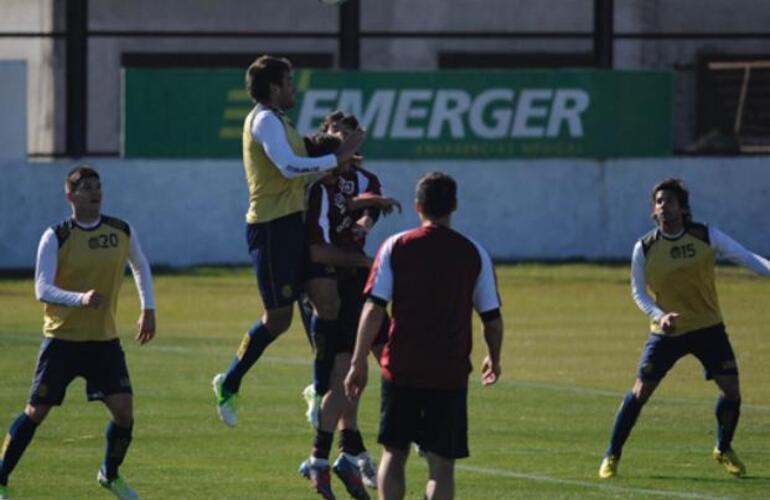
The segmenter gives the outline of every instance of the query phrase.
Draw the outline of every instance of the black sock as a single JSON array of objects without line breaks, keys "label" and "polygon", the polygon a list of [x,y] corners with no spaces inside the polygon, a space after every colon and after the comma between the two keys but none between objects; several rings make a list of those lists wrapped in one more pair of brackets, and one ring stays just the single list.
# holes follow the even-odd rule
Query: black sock
[{"label": "black sock", "polygon": [[127,428],[121,427],[110,421],[107,427],[106,436],[106,448],[104,460],[102,467],[104,473],[108,480],[113,481],[118,475],[118,468],[122,463],[125,457],[132,439],[132,431],[133,425]]},{"label": "black sock", "polygon": [[366,451],[361,434],[357,429],[343,429],[340,434],[340,439],[339,448],[341,452],[353,455],[358,455]]},{"label": "black sock", "polygon": [[37,425],[26,413],[21,413],[14,421],[11,425],[6,436],[0,452],[0,485],[7,486],[9,476],[17,464],[34,435]]},{"label": "black sock", "polygon": [[315,355],[313,367],[313,382],[316,395],[323,396],[329,390],[330,380],[336,354],[333,343],[334,336],[337,332],[337,320],[330,320],[322,319],[315,315],[311,318],[311,333],[313,337],[315,348]]},{"label": "black sock", "polygon": [[276,339],[268,330],[261,321],[257,321],[248,331],[239,347],[237,354],[233,359],[223,382],[223,388],[230,393],[236,393],[239,391],[242,379],[249,370],[261,356],[268,345]]},{"label": "black sock", "polygon": [[609,447],[605,455],[613,455],[619,458],[622,453],[622,449],[641,411],[643,404],[635,397],[633,393],[629,392],[625,397],[617,414]]},{"label": "black sock", "polygon": [[724,396],[720,396],[717,402],[715,411],[717,420],[717,448],[721,451],[727,451],[731,450],[731,444],[739,420],[741,400],[727,400]]},{"label": "black sock", "polygon": [[315,458],[328,460],[333,440],[333,433],[317,430],[316,433],[311,454]]}]

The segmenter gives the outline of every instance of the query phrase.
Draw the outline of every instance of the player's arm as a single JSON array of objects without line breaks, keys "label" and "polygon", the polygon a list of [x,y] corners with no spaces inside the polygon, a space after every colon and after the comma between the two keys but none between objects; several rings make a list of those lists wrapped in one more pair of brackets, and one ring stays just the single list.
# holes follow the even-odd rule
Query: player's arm
[{"label": "player's arm", "polygon": [[369,208],[379,210],[386,214],[390,214],[395,207],[400,214],[402,211],[401,203],[396,199],[376,194],[371,194],[365,193],[353,198],[348,201],[348,208],[351,210],[359,210]]},{"label": "player's arm", "polygon": [[139,296],[141,310],[139,318],[137,322],[137,329],[136,340],[142,345],[150,341],[154,338],[156,329],[155,305],[151,270],[149,264],[141,248],[138,236],[134,228],[131,226],[130,231],[131,236],[129,248],[128,261]]},{"label": "player's arm", "polygon": [[367,384],[368,378],[367,356],[385,318],[385,306],[380,302],[369,298],[365,303],[361,313],[354,350],[349,371],[344,382],[346,395],[351,399],[359,398]]},{"label": "player's arm", "polygon": [[254,139],[262,144],[266,154],[277,167],[284,177],[291,178],[316,174],[322,171],[329,170],[351,159],[356,149],[363,140],[363,132],[351,134],[339,147],[337,153],[314,157],[305,157],[296,155],[289,145],[283,125],[279,118],[271,112],[262,112],[253,120],[251,132]]},{"label": "player's arm", "polygon": [[103,295],[95,290],[89,290],[85,292],[77,292],[65,290],[57,287],[54,283],[58,267],[58,255],[59,243],[55,232],[49,227],[42,236],[38,246],[35,271],[35,291],[37,300],[46,303],[72,307],[98,307],[103,301]]},{"label": "player's arm", "polygon": [[658,323],[661,327],[663,331],[667,333],[673,330],[675,321],[679,313],[673,312],[667,313],[660,308],[647,291],[646,275],[644,270],[646,261],[641,240],[636,242],[633,250],[631,268],[631,282],[632,296],[634,301],[641,311],[647,315],[653,321]]},{"label": "player's arm", "polygon": [[503,338],[503,323],[500,311],[501,304],[497,287],[497,282],[492,261],[485,249],[474,242],[481,259],[481,268],[475,284],[472,298],[474,307],[479,312],[483,325],[484,338],[487,348],[487,354],[482,362],[481,373],[481,380],[483,385],[491,385],[498,381],[501,371],[501,350]]},{"label": "player's arm", "polygon": [[770,276],[770,263],[767,259],[748,250],[735,240],[713,227],[709,227],[709,238],[712,247],[717,252],[719,256],[729,260],[734,263],[742,265],[748,268],[758,274],[766,276]]}]

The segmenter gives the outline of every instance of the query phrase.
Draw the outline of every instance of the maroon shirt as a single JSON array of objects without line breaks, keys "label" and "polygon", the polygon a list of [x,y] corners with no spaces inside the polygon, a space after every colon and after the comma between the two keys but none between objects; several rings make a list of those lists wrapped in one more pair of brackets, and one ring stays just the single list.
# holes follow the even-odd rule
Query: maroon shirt
[{"label": "maroon shirt", "polygon": [[499,314],[500,303],[492,262],[488,254],[478,243],[448,227],[429,225],[394,235],[384,242],[379,250],[365,289],[370,299],[383,306],[392,301],[392,315],[389,336],[380,361],[383,377],[395,384],[412,387],[454,389],[467,386],[468,376],[472,369],[470,358],[472,343],[472,312],[474,308],[486,319],[492,319]]},{"label": "maroon shirt", "polygon": [[320,180],[311,185],[308,192],[308,209],[306,213],[307,245],[323,243],[332,244],[341,248],[363,249],[365,242],[364,238],[356,236],[351,229],[354,224],[363,214],[363,210],[352,211],[348,210],[347,201],[355,197],[368,194],[377,195],[381,194],[381,188],[378,178],[373,174],[361,168],[353,167],[348,171],[342,174],[331,184],[325,184]]}]

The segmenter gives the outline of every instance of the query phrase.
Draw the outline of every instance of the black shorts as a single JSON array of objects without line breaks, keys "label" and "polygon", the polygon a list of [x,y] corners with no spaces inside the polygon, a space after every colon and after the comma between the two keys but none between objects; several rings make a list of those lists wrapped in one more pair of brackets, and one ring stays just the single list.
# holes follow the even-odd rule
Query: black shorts
[{"label": "black shorts", "polygon": [[123,393],[132,394],[132,389],[124,353],[118,340],[77,342],[50,338],[45,338],[41,344],[29,401],[33,404],[41,404],[57,406],[63,402],[68,386],[77,375],[86,379],[86,394],[89,401],[102,400],[108,395]]},{"label": "black shorts", "polygon": [[381,418],[378,442],[383,445],[401,450],[408,450],[411,441],[417,443],[422,450],[431,452],[448,459],[457,459],[469,456],[467,432],[467,387],[456,389],[424,389],[399,386],[382,378],[381,405]]},{"label": "black shorts", "polygon": [[303,274],[303,267],[305,232],[302,213],[298,212],[264,223],[248,224],[246,234],[249,251],[255,271],[258,285],[265,309],[273,309],[291,305],[298,298],[299,288]]},{"label": "black shorts", "polygon": [[738,375],[737,364],[733,350],[723,324],[713,326],[675,336],[651,334],[646,343],[638,368],[637,377],[642,380],[660,381],[680,358],[688,354],[693,354],[702,363],[705,378],[709,380],[718,375]]},{"label": "black shorts", "polygon": [[[369,270],[364,268],[354,268],[340,273],[338,279],[338,291],[341,302],[338,323],[340,334],[335,345],[336,352],[352,352],[355,344],[360,316],[365,300],[364,289],[368,278]],[[387,316],[381,326],[377,336],[374,340],[373,345],[383,345],[387,339],[389,324]]]}]

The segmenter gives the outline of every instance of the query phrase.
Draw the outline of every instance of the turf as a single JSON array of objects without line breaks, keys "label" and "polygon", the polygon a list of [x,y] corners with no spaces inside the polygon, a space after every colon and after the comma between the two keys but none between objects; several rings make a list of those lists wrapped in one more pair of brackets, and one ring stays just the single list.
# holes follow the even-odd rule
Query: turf
[{"label": "turf", "polygon": [[[619,477],[610,481],[597,480],[597,470],[617,407],[631,384],[646,335],[646,320],[631,302],[626,266],[525,264],[497,267],[506,328],[502,380],[494,387],[481,389],[477,373],[471,374],[470,458],[457,463],[457,499],[577,498],[767,498],[770,487],[770,347],[768,336],[770,283],[736,268],[719,268],[717,280],[722,307],[740,367],[744,405],[735,445],[748,467],[748,478],[731,479],[709,456],[714,443],[716,387],[703,381],[700,367],[693,358],[680,361],[645,408],[625,450]],[[159,334],[152,344],[138,348],[131,339],[139,305],[130,278],[123,288],[119,314],[120,327],[135,390],[136,435],[122,472],[144,499],[285,499],[316,498],[296,469],[308,453],[313,435],[304,420],[301,391],[310,378],[310,351],[298,322],[270,348],[244,381],[239,426],[228,430],[216,417],[210,379],[226,367],[243,334],[262,309],[251,272],[246,268],[224,269],[201,268],[155,276]],[[11,479],[13,499],[111,498],[95,484],[95,476],[102,457],[107,414],[100,404],[85,404],[83,381],[71,384],[65,405],[50,414]],[[40,337],[41,305],[34,300],[31,279],[0,278],[0,428],[6,428],[26,400]],[[361,425],[372,453],[380,455],[374,438],[378,415],[378,376],[372,365],[369,387],[362,403]],[[420,498],[426,476],[425,462],[413,453],[408,466],[408,498]],[[479,366],[484,346],[477,326],[473,364]],[[334,479],[338,498],[345,498],[343,487]]]}]

